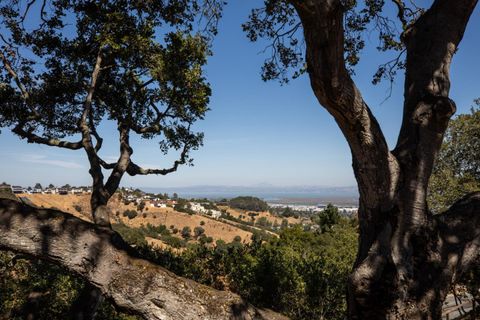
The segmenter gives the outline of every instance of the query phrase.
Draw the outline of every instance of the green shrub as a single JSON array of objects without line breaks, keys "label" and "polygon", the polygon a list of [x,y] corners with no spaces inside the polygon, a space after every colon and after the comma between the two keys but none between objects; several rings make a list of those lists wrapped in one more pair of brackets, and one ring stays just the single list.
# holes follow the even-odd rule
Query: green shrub
[{"label": "green shrub", "polygon": [[124,217],[129,217],[127,218],[132,219],[136,217],[137,217],[138,214],[136,210],[132,210],[128,209],[124,211],[123,214]]}]

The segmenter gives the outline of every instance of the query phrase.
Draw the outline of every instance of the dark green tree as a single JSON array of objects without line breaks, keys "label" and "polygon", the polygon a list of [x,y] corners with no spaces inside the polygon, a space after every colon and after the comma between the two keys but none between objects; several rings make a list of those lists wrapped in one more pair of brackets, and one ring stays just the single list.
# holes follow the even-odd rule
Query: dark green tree
[{"label": "dark green tree", "polygon": [[[107,0],[97,1],[12,0],[0,2],[0,62],[3,67],[0,71],[0,127],[9,129],[26,142],[73,150],[83,150],[88,158],[92,180],[91,206],[93,221],[103,227],[110,228],[110,213],[106,204],[117,189],[124,175],[165,175],[176,171],[179,166],[192,164],[191,152],[202,145],[203,134],[192,131],[192,125],[207,113],[211,90],[203,74],[203,67],[209,54],[209,37],[215,33],[215,22],[220,15],[221,3],[209,0],[111,1]],[[144,139],[159,139],[159,154],[175,151],[179,156],[168,169],[142,168],[133,161],[130,137],[135,134]],[[103,140],[99,125],[109,120],[117,129],[118,159],[108,163],[101,155]],[[84,313],[83,317],[93,317],[95,307],[98,303],[99,291],[92,290],[81,295],[87,306],[77,306],[78,313]],[[205,23],[197,23],[203,15]],[[93,296],[95,301],[88,301]]]},{"label": "dark green tree", "polygon": [[205,231],[206,230],[202,227],[198,226],[194,228],[194,234],[196,238],[197,236],[197,238],[201,236],[202,235],[204,235]]},{"label": "dark green tree", "polygon": [[191,234],[191,228],[187,226],[185,226],[181,231],[181,235],[184,239],[188,240],[190,239],[192,235]]},{"label": "dark green tree", "polygon": [[[201,146],[203,134],[192,131],[192,125],[206,114],[211,91],[202,70],[209,52],[209,43],[206,34],[196,33],[193,29],[202,10],[200,1],[98,1],[44,1],[3,1],[0,6],[1,36],[0,59],[3,67],[0,73],[0,127],[8,128],[21,138],[29,142],[73,150],[84,150],[89,160],[93,191],[91,198],[93,219],[98,224],[108,226],[110,222],[106,204],[117,189],[124,174],[135,175],[165,175],[175,171],[180,165],[191,164],[190,152]],[[142,168],[133,161],[130,137],[133,133],[145,139],[159,138],[160,152],[165,154],[171,150],[178,151],[178,158],[170,168],[160,169]],[[117,128],[119,153],[117,162],[108,163],[101,157],[102,135],[97,129],[102,121],[112,121]],[[105,178],[103,170],[111,171]]]},{"label": "dark green tree", "polygon": [[320,230],[322,233],[327,231],[331,229],[332,227],[333,226],[339,222],[341,218],[337,207],[331,204],[328,204],[326,208],[315,216],[312,220],[320,226]]}]

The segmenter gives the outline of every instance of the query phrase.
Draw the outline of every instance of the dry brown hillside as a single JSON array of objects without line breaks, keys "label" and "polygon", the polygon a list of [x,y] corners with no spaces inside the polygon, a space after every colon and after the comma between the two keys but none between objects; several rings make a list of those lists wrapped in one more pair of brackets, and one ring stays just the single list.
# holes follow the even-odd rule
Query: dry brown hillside
[{"label": "dry brown hillside", "polygon": [[[251,233],[236,227],[211,218],[207,216],[199,215],[189,215],[185,213],[178,212],[171,208],[157,208],[146,206],[143,212],[138,214],[138,216],[132,219],[123,216],[123,212],[128,209],[137,209],[134,204],[125,205],[116,195],[111,198],[108,205],[114,214],[112,218],[112,223],[117,222],[118,218],[127,225],[133,227],[150,224],[157,226],[162,224],[168,227],[172,226],[180,230],[187,225],[192,230],[203,222],[206,235],[212,237],[215,241],[220,239],[230,243],[236,235],[240,236],[243,242],[247,243],[251,241]],[[28,199],[36,206],[48,208],[56,208],[62,211],[70,213],[85,220],[90,220],[90,207],[88,195],[60,195],[38,194],[19,195]]]},{"label": "dry brown hillside", "polygon": [[231,208],[226,206],[221,206],[223,207],[218,207],[220,208],[227,211],[232,216],[236,218],[239,218],[244,221],[251,221],[251,216],[250,218],[249,213],[253,213],[256,214],[255,219],[256,220],[262,217],[264,217],[273,224],[276,222],[276,224],[280,225],[283,219],[287,219],[289,224],[297,224],[302,223],[300,219],[294,217],[290,217],[286,218],[273,216],[272,214],[266,211],[262,212],[258,212],[248,211]]}]

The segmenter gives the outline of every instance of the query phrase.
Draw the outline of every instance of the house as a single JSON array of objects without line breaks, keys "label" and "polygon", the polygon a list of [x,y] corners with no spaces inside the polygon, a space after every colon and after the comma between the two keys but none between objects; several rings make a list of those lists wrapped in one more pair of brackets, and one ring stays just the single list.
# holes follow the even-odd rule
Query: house
[{"label": "house", "polygon": [[24,190],[23,187],[19,186],[12,186],[11,189],[12,192],[16,194],[26,193],[25,192]]},{"label": "house", "polygon": [[5,183],[1,183],[3,184],[0,184],[0,193],[3,192],[8,192],[8,193],[12,192],[12,188],[11,185]]},{"label": "house", "polygon": [[72,188],[70,191],[71,194],[78,195],[82,195],[84,192],[82,188]]},{"label": "house", "polygon": [[150,204],[151,207],[162,208],[166,208],[167,206],[168,205],[164,202],[158,201],[154,201],[150,202]]},{"label": "house", "polygon": [[58,189],[56,188],[48,188],[44,190],[44,193],[47,194],[56,194],[58,193]]},{"label": "house", "polygon": [[67,188],[61,188],[59,189],[58,190],[58,194],[63,195],[67,195],[69,192]]},{"label": "house", "polygon": [[215,219],[219,219],[220,218],[222,214],[221,211],[215,210],[211,210],[209,211],[211,216]]},{"label": "house", "polygon": [[32,192],[34,194],[43,194],[43,189],[39,188],[34,188]]},{"label": "house", "polygon": [[207,213],[207,211],[202,205],[197,203],[191,202],[190,205],[191,210],[192,210],[198,213]]}]

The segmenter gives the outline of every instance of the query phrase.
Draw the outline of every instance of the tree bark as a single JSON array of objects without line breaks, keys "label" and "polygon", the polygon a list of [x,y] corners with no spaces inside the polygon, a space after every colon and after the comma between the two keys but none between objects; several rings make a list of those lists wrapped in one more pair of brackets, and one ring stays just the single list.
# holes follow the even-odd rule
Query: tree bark
[{"label": "tree bark", "polygon": [[287,318],[268,310],[256,308],[230,292],[219,291],[177,276],[157,265],[134,256],[130,247],[113,231],[97,226],[56,210],[38,209],[8,199],[0,199],[0,248],[22,253],[56,263],[79,275],[98,289],[120,309],[141,316],[146,319],[283,319]]},{"label": "tree bark", "polygon": [[403,38],[407,52],[404,112],[402,126],[396,148],[390,152],[377,122],[346,69],[344,58],[344,8],[340,0],[314,0],[304,1],[290,0],[301,20],[305,36],[307,69],[313,91],[321,105],[332,115],[342,131],[351,149],[354,173],[358,183],[360,197],[359,216],[360,232],[357,258],[348,282],[348,315],[350,319],[440,319],[442,304],[450,285],[457,275],[476,262],[480,227],[478,194],[468,196],[442,215],[434,217],[429,211],[426,199],[428,183],[449,119],[455,111],[455,103],[448,97],[450,85],[449,71],[451,60],[460,42],[477,0],[436,0],[426,12],[406,30]]}]

